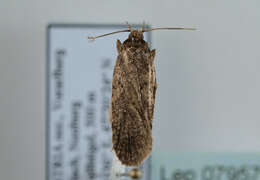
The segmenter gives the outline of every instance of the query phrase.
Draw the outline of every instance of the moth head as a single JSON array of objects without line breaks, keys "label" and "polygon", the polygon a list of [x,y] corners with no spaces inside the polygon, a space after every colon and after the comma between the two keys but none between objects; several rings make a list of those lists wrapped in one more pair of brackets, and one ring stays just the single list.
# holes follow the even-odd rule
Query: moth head
[{"label": "moth head", "polygon": [[128,38],[133,41],[136,41],[144,39],[143,38],[143,31],[141,30],[131,30],[129,35]]}]

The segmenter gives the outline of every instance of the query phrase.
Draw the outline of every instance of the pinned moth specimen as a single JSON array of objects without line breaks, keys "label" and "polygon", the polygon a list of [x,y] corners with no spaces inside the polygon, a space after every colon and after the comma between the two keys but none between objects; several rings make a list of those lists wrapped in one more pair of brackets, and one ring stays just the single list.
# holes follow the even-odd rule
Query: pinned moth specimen
[{"label": "pinned moth specimen", "polygon": [[143,33],[155,30],[195,30],[192,28],[158,28],[145,30],[143,23],[142,29],[133,30],[129,24],[129,29],[110,33],[95,37],[89,37],[89,39],[93,39],[117,33],[126,32],[130,32],[128,38],[122,43],[117,39],[116,45],[118,54],[113,74],[112,87],[112,93],[109,117],[112,128],[112,139],[113,149],[117,157],[124,165],[131,166],[139,166],[147,157],[151,153],[153,141],[152,132],[155,100],[157,85],[154,61],[155,57],[155,49],[151,50],[150,49],[147,42],[143,38]]}]

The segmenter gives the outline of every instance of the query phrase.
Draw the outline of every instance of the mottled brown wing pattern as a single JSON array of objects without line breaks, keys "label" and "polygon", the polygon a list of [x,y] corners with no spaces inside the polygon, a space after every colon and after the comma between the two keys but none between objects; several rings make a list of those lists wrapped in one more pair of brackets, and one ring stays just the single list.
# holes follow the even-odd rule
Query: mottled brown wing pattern
[{"label": "mottled brown wing pattern", "polygon": [[112,86],[112,95],[110,109],[110,120],[112,127],[112,136],[113,148],[120,161],[125,165],[134,166],[140,165],[143,161],[150,153],[152,149],[152,123],[154,107],[154,102],[156,87],[155,71],[154,69],[153,60],[155,55],[155,51],[150,51],[149,48],[136,48],[124,46],[118,40],[117,47],[119,53],[114,70]]}]

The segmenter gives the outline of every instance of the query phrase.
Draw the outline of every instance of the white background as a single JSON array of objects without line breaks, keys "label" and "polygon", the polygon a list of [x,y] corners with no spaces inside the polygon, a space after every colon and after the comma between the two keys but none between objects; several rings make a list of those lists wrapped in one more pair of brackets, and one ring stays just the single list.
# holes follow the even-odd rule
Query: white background
[{"label": "white background", "polygon": [[260,151],[259,131],[260,79],[259,63],[260,57],[259,45],[260,39],[260,0],[254,0],[198,0],[194,1],[186,0],[142,0],[98,0],[94,1],[86,0],[47,0],[43,1],[27,0],[20,1],[2,0],[0,4],[0,118],[0,179],[11,180],[43,180],[45,176],[45,83],[46,43],[46,28],[48,23],[53,22],[80,23],[123,23],[127,20],[131,23],[142,23],[143,19],[154,27],[169,26],[189,26],[199,28],[196,32],[180,31],[166,31],[154,32],[152,36],[153,47],[157,49],[156,63],[158,86],[154,126],[155,150],[188,151]]}]

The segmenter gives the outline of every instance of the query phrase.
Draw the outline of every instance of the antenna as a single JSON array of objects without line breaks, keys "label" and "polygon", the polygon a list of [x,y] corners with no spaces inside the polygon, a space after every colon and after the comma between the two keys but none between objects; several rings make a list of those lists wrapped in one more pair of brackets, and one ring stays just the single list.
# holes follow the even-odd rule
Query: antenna
[{"label": "antenna", "polygon": [[[149,32],[157,30],[197,30],[194,28],[186,28],[172,27],[160,28],[156,28],[145,30],[143,25],[141,32]],[[97,36],[89,36],[88,39],[93,40],[97,39],[98,38],[114,34],[124,32],[130,32],[132,31],[131,27],[130,29],[126,30],[117,31],[101,35]]]},{"label": "antenna", "polygon": [[105,34],[97,36],[93,37],[95,36],[89,36],[88,39],[92,40],[96,40],[94,39],[98,38],[110,35],[123,32],[130,32],[130,30],[120,30],[122,31],[117,31]]},{"label": "antenna", "polygon": [[171,27],[167,27],[165,28],[155,28],[146,30],[142,30],[142,32],[150,32],[156,30],[196,30],[196,28],[181,28],[177,27],[173,28]]}]

